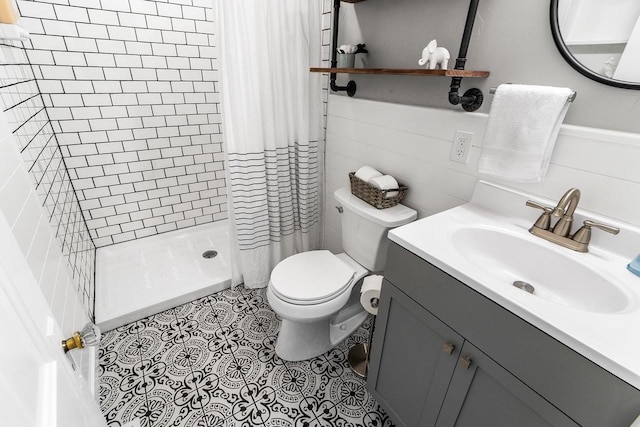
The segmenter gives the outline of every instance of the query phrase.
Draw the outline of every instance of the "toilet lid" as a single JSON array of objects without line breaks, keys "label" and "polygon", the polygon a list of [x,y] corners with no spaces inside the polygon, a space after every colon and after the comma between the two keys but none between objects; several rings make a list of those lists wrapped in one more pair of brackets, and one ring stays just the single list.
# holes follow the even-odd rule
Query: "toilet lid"
[{"label": "toilet lid", "polygon": [[289,257],[279,263],[272,272],[271,277],[272,290],[281,298],[292,303],[305,304],[324,302],[343,292],[350,285],[355,273],[353,269],[330,252],[326,250],[320,250],[300,253]]}]

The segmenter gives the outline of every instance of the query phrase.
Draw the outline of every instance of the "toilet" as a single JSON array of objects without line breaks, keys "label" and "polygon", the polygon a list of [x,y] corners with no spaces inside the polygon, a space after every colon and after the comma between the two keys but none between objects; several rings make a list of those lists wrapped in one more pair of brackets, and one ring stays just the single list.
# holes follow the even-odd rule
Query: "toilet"
[{"label": "toilet", "polygon": [[387,234],[390,229],[409,223],[417,217],[417,211],[401,205],[379,210],[351,194],[349,188],[340,188],[334,194],[341,216],[343,253],[335,255],[326,250],[308,251],[291,256],[278,263],[272,272],[267,290],[267,298],[272,308],[283,320],[276,344],[276,352],[279,357],[288,361],[306,360],[327,352],[353,333],[364,321],[368,314],[360,304],[359,295],[361,280],[371,272],[381,272],[384,266],[388,243]]}]

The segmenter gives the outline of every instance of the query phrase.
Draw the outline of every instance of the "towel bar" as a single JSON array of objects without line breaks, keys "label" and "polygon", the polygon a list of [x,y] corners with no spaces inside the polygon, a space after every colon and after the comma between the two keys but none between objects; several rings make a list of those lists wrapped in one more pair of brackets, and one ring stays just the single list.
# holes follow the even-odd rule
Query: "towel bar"
[{"label": "towel bar", "polygon": [[[576,98],[577,94],[578,93],[574,91],[569,95],[568,100],[569,102],[573,102]],[[496,87],[492,87],[491,89],[490,87],[490,94],[495,94],[495,93],[497,89]]]}]

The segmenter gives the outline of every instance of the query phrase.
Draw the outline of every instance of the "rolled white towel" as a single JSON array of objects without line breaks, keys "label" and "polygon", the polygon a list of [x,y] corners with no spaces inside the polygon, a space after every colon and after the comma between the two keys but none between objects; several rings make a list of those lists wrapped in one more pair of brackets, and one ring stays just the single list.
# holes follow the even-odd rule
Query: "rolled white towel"
[{"label": "rolled white towel", "polygon": [[370,183],[372,179],[378,177],[382,176],[382,173],[381,173],[375,169],[369,166],[363,166],[356,171],[355,176],[364,181]]},{"label": "rolled white towel", "polygon": [[[399,185],[396,179],[389,175],[384,175],[377,177],[373,178],[369,183],[373,186],[381,190],[390,190],[399,189]],[[398,191],[390,191],[386,193],[386,198],[394,197],[398,195]]]}]

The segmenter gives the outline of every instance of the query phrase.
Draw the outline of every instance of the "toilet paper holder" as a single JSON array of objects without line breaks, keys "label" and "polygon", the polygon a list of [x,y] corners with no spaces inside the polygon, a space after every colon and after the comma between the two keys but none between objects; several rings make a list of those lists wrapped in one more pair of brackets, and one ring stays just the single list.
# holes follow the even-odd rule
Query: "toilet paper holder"
[{"label": "toilet paper holder", "polygon": [[368,373],[370,354],[370,347],[372,340],[374,328],[374,321],[380,301],[379,297],[383,280],[383,276],[379,275],[370,275],[364,279],[360,289],[361,297],[360,301],[364,309],[371,314],[371,325],[368,338],[366,342],[357,344],[352,347],[348,354],[348,362],[353,372],[358,376],[362,378],[366,378]]},{"label": "toilet paper holder", "polygon": [[[370,359],[370,347],[373,335],[375,323],[375,315],[371,314],[371,324],[368,338],[366,342],[355,344],[350,350],[348,354],[348,363],[353,372],[358,376],[362,378],[367,378]],[[377,308],[379,304],[379,298],[372,298],[371,303],[372,307]]]}]

